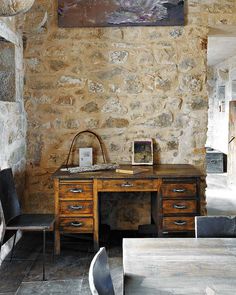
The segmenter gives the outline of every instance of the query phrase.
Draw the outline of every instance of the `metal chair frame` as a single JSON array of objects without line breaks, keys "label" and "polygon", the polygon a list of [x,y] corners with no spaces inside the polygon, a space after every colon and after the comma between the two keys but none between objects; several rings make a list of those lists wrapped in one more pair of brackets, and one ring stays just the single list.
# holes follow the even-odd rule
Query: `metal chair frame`
[{"label": "metal chair frame", "polygon": [[105,248],[103,247],[97,252],[92,261],[90,265],[89,274],[89,284],[91,292],[94,295],[115,295],[114,289],[112,281],[108,263],[108,256],[107,256]]},{"label": "metal chair frame", "polygon": [[[46,231],[55,231],[55,217],[53,214],[21,214],[19,200],[16,191],[12,171],[9,167],[8,169],[0,170],[0,214],[2,222],[3,228],[3,233],[1,238],[0,236],[0,254],[5,232],[9,231],[14,232],[13,246],[12,247],[10,260],[12,261],[16,240],[16,235],[18,230],[27,231],[42,231],[43,235],[43,280],[46,280],[45,269],[46,235]],[[53,254],[54,256],[54,249]]]}]

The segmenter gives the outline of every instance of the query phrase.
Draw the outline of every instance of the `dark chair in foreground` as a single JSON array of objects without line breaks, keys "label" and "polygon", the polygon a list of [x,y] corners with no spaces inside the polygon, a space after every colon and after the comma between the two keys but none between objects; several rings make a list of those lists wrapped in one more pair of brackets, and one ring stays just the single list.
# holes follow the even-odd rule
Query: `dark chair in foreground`
[{"label": "dark chair in foreground", "polygon": [[230,238],[236,237],[236,217],[234,216],[196,216],[195,219],[195,236],[198,238],[202,238],[206,237],[211,238]]},{"label": "dark chair in foreground", "polygon": [[5,233],[6,225],[5,226],[5,221],[2,208],[1,201],[0,202],[0,254],[1,252],[1,248],[2,246]]},{"label": "dark chair in foreground", "polygon": [[94,295],[115,295],[114,289],[111,277],[108,263],[108,259],[105,248],[100,248],[100,249],[94,257],[90,265],[89,274],[89,282],[91,293]]},{"label": "dark chair in foreground", "polygon": [[0,210],[2,207],[2,213],[3,225],[5,228],[6,232],[12,232],[14,236],[13,246],[11,254],[11,259],[12,259],[15,243],[17,230],[28,231],[42,231],[43,235],[43,280],[45,280],[45,255],[46,235],[46,231],[50,231],[54,230],[55,217],[51,214],[21,214],[20,210],[20,206],[15,186],[12,170],[9,168],[0,171],[0,199],[1,203]]}]

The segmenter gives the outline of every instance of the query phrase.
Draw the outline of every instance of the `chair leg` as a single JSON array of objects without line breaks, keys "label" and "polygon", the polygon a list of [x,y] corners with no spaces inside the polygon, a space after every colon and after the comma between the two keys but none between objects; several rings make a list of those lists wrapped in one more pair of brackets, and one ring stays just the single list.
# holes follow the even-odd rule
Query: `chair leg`
[{"label": "chair leg", "polygon": [[47,280],[46,279],[45,274],[45,255],[46,241],[46,231],[44,228],[43,233],[43,281]]},{"label": "chair leg", "polygon": [[10,260],[11,262],[13,257],[15,245],[17,232],[14,234],[13,247],[12,245],[11,256]]}]

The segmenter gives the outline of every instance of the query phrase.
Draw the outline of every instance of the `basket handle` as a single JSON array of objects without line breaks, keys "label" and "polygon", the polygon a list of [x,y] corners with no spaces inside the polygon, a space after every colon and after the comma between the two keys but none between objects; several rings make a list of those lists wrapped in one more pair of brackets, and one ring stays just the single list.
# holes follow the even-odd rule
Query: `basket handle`
[{"label": "basket handle", "polygon": [[73,139],[71,144],[69,152],[67,157],[66,164],[66,168],[68,168],[68,165],[70,157],[72,150],[73,147],[75,142],[80,135],[84,133],[88,133],[94,135],[98,141],[99,142],[99,146],[100,146],[103,158],[104,163],[107,163],[104,150],[102,140],[96,133],[90,130],[86,130],[82,131],[76,134]]}]

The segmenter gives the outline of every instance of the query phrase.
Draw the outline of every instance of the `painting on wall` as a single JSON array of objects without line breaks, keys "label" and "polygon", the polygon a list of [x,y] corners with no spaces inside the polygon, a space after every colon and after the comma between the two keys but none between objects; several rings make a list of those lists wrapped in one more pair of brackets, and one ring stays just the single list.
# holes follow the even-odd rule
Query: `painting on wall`
[{"label": "painting on wall", "polygon": [[137,140],[133,141],[132,146],[132,165],[153,165],[153,144],[152,139],[147,139],[143,140]]},{"label": "painting on wall", "polygon": [[58,23],[59,27],[92,27],[115,26],[180,26],[184,25],[184,0],[58,0]]}]

